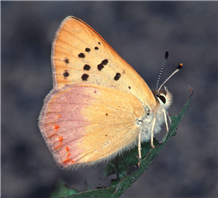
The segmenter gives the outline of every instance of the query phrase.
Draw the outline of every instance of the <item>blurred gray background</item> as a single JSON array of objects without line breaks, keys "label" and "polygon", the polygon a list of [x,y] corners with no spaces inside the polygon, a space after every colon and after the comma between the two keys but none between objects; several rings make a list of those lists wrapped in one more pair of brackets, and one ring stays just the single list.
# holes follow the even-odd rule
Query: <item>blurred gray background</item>
[{"label": "blurred gray background", "polygon": [[[217,2],[2,2],[1,12],[2,54],[2,135],[1,148],[2,154],[1,158],[2,178],[2,197],[25,197],[29,198],[48,197],[55,187],[58,180],[64,179],[70,186],[82,191],[86,190],[85,180],[90,188],[96,188],[99,184],[108,185],[111,178],[104,180],[99,179],[106,164],[101,164],[95,167],[84,168],[74,171],[60,170],[54,161],[42,137],[37,124],[37,120],[43,104],[43,100],[52,88],[52,76],[50,56],[51,52],[51,44],[55,33],[62,20],[69,15],[73,15],[85,21],[92,27],[131,65],[137,70],[151,88],[155,89],[157,77],[164,58],[165,51],[169,50],[170,56],[162,76],[161,82],[182,62],[184,66],[181,71],[168,82],[167,86],[174,96],[174,101],[169,111],[171,115],[176,115],[182,108],[190,94],[187,84],[193,87],[194,93],[191,105],[179,126],[177,135],[170,140],[152,165],[121,197],[217,197],[217,155],[217,76],[217,26],[218,22],[217,13]],[[164,126],[161,135],[165,134]]]}]

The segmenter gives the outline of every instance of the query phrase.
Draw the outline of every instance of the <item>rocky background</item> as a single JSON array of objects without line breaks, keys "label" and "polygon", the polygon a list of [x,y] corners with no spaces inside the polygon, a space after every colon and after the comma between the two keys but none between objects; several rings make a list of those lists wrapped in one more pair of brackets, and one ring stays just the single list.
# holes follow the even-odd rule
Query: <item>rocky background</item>
[{"label": "rocky background", "polygon": [[[85,21],[91,26],[129,63],[134,67],[145,80],[150,87],[155,89],[157,77],[164,58],[165,51],[169,50],[170,56],[162,76],[162,81],[182,62],[184,66],[181,71],[168,82],[167,86],[174,96],[174,101],[170,110],[170,115],[176,115],[183,106],[190,93],[187,85],[192,86],[194,93],[191,105],[179,126],[177,135],[170,140],[152,165],[121,197],[217,197],[217,115],[217,26],[218,22],[217,11],[217,2],[1,2],[2,74],[2,97],[1,138],[2,197],[25,197],[29,198],[48,197],[54,189],[57,182],[62,179],[68,182],[69,186],[82,191],[86,190],[85,180],[90,188],[96,188],[99,184],[108,185],[113,176],[105,180],[99,180],[106,164],[101,164],[95,167],[84,168],[74,171],[60,170],[54,161],[42,137],[37,124],[37,120],[43,104],[43,100],[52,88],[52,76],[50,56],[51,52],[51,44],[55,33],[62,20],[69,15],[73,15]],[[165,132],[164,126],[160,138]]]}]

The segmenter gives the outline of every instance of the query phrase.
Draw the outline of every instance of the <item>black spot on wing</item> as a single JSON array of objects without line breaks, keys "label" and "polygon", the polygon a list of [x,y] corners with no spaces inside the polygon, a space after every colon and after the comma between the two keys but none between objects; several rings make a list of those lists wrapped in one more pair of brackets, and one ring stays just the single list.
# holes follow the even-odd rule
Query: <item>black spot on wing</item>
[{"label": "black spot on wing", "polygon": [[85,54],[83,53],[81,53],[77,55],[79,56],[77,57],[81,58],[85,58]]},{"label": "black spot on wing", "polygon": [[103,65],[107,65],[108,63],[108,59],[104,59],[102,62]]},{"label": "black spot on wing", "polygon": [[66,69],[63,74],[63,75],[65,79],[70,75],[68,71]]},{"label": "black spot on wing", "polygon": [[64,61],[67,65],[69,63],[69,59],[66,57],[64,60]]},{"label": "black spot on wing", "polygon": [[87,74],[83,74],[81,78],[83,81],[87,81],[89,77],[89,75]]},{"label": "black spot on wing", "polygon": [[84,65],[83,69],[88,71],[89,70],[92,68],[87,64],[85,65]]},{"label": "black spot on wing", "polygon": [[114,80],[117,81],[120,79],[121,75],[120,73],[116,73],[115,77],[114,75]]},{"label": "black spot on wing", "polygon": [[86,48],[85,50],[86,52],[90,52],[92,50],[90,48]]},{"label": "black spot on wing", "polygon": [[105,66],[101,63],[97,65],[98,70],[101,71],[104,67]]}]

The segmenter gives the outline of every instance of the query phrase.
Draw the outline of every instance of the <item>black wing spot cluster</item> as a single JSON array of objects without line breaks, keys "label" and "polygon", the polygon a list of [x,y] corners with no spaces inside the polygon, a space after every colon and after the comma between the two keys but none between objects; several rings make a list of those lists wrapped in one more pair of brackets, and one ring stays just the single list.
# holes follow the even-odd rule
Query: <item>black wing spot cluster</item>
[{"label": "black wing spot cluster", "polygon": [[104,59],[101,63],[97,65],[98,70],[101,71],[104,67],[104,66],[108,64],[108,59]]},{"label": "black wing spot cluster", "polygon": [[[99,46],[98,48],[97,46],[93,49],[98,50],[99,50]],[[99,43],[98,41],[98,45],[101,45],[100,41]]]},{"label": "black wing spot cluster", "polygon": [[[85,73],[81,76],[81,78],[83,81],[87,81],[89,77],[89,75]],[[91,68],[91,66],[87,64],[86,63],[83,67],[83,70],[86,71],[90,70]],[[81,58],[85,58],[85,54],[82,52],[78,54],[78,57]],[[87,47],[86,49],[85,47],[85,52],[90,52],[91,50],[91,49]]]},{"label": "black wing spot cluster", "polygon": [[[101,60],[103,61],[97,65],[97,69],[100,71],[107,65],[109,61],[107,60],[109,59],[103,59],[105,60]],[[87,81],[89,77],[89,75],[85,73],[81,76],[81,78],[83,81]],[[89,71],[91,68],[91,66],[87,64],[86,63],[83,67],[84,72],[85,71]],[[121,75],[121,73],[117,72],[114,77],[114,80],[117,81],[120,79]],[[87,56],[82,52],[78,54],[78,57],[80,58],[84,58]],[[90,52],[91,50],[90,48],[86,47],[85,50],[85,52]],[[64,77],[68,77],[69,75],[70,74],[65,72],[64,75]],[[95,46],[94,48],[95,50],[99,50],[99,47]],[[65,62],[68,63],[69,63],[69,59],[65,59]],[[98,45],[101,45],[100,41],[99,43],[98,41]],[[128,88],[131,89],[130,85]]]}]

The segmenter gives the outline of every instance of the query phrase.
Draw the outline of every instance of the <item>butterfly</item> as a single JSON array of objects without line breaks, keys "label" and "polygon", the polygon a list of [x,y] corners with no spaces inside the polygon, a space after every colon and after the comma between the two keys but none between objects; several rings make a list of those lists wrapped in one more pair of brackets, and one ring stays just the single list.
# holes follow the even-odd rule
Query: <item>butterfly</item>
[{"label": "butterfly", "polygon": [[152,91],[141,77],[125,60],[121,58],[103,38],[93,29],[87,24],[80,19],[73,16],[68,16],[61,24],[57,31],[53,42],[51,55],[53,76],[53,89],[44,100],[44,104],[39,117],[39,127],[46,143],[52,154],[57,164],[63,168],[95,164],[102,161],[109,160],[138,144],[138,150],[139,158],[141,158],[141,142],[150,141],[153,148],[153,137],[161,130],[161,126],[165,121],[168,132],[167,116],[167,112],[172,102],[172,95],[167,88],[161,89],[162,85],[157,91]]}]

